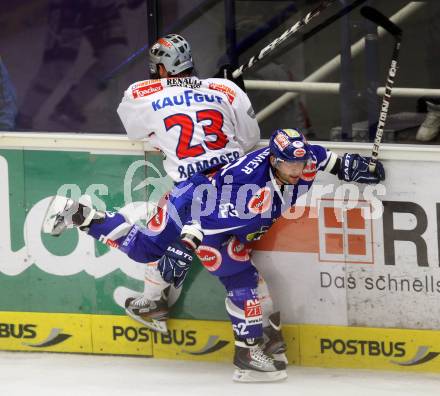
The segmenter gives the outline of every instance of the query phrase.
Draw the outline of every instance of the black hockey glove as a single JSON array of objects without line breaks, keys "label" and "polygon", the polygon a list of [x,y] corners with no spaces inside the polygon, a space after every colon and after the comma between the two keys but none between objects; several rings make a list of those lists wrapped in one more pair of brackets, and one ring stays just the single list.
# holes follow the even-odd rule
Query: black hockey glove
[{"label": "black hockey glove", "polygon": [[341,160],[341,163],[338,172],[338,179],[350,182],[354,181],[354,182],[370,184],[376,184],[385,179],[385,171],[381,162],[377,160],[375,171],[374,173],[370,173],[368,166],[369,165],[370,157],[363,157],[358,154],[345,153]]},{"label": "black hockey glove", "polygon": [[158,268],[163,279],[165,281],[171,284],[178,288],[182,285],[193,261],[194,250],[192,249],[180,240],[178,240],[169,246],[164,254],[160,259],[158,264]]},{"label": "black hockey glove", "polygon": [[235,68],[230,65],[222,65],[219,70],[213,77],[218,78],[225,78],[229,80],[234,82],[236,84],[245,92],[246,92],[243,79],[241,75],[237,78],[233,78],[232,74],[235,70]]}]

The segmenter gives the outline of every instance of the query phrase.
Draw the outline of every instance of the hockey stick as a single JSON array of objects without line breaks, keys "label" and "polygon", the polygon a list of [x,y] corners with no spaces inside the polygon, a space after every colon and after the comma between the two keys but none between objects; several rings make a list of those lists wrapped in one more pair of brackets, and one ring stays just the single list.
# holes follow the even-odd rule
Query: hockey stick
[{"label": "hockey stick", "polygon": [[[354,2],[346,6],[336,13],[332,15],[325,20],[321,23],[306,32],[301,35],[295,35],[295,37],[292,37],[288,44],[286,44],[282,50],[284,51],[288,51],[297,46],[298,44],[306,42],[308,39],[314,36],[338,20],[352,11],[363,3],[368,0],[355,0]],[[277,48],[280,49],[280,47],[278,47],[273,50],[274,54],[271,56],[277,56]],[[249,38],[249,36],[244,39],[245,40]],[[237,46],[240,47],[241,43]],[[263,65],[264,61],[260,64]],[[267,62],[271,62],[268,59]]]},{"label": "hockey stick", "polygon": [[[258,55],[252,57],[248,62],[237,69],[232,74],[233,78],[236,78],[242,75],[244,70],[247,70],[260,60],[279,46],[283,42],[290,37],[304,26],[310,22],[310,20],[319,15],[323,11],[337,0],[324,0],[320,5],[310,12],[303,18],[267,46],[260,51]],[[104,76],[99,82],[100,85],[104,84],[118,73],[127,65],[148,49],[148,45],[141,48],[128,57],[125,61],[120,64]],[[344,15],[366,0],[356,0],[352,5],[348,6],[343,10],[327,21],[324,27],[331,23],[336,19]],[[308,35],[305,35],[304,39],[308,38],[323,28],[322,26],[320,29],[312,32]]]},{"label": "hockey stick", "polygon": [[314,9],[308,13],[305,17],[301,19],[288,29],[280,36],[278,37],[261,50],[258,54],[251,57],[248,62],[244,64],[237,69],[232,73],[233,78],[237,78],[242,75],[244,71],[252,67],[259,61],[262,59],[295,33],[310,22],[314,18],[317,16],[324,10],[334,3],[337,0],[325,0]]},{"label": "hockey stick", "polygon": [[393,86],[397,72],[397,63],[401,44],[402,34],[402,30],[385,16],[375,9],[371,7],[366,6],[361,9],[361,13],[363,16],[384,29],[394,37],[395,43],[393,51],[391,63],[388,71],[387,80],[385,87],[385,92],[382,101],[379,119],[377,125],[376,133],[372,151],[372,155],[369,164],[369,171],[374,174],[378,157],[380,145],[382,138],[386,121],[388,114]]}]

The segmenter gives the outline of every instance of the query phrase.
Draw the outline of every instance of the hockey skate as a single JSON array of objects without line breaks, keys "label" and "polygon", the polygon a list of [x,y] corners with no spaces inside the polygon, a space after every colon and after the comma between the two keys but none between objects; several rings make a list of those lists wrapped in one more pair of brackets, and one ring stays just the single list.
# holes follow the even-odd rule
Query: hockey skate
[{"label": "hockey skate", "polygon": [[281,332],[281,326],[280,311],[272,313],[269,317],[269,325],[263,328],[263,338],[264,352],[275,360],[284,362],[287,365],[288,361],[285,353],[287,349],[287,345],[284,341],[283,336]]},{"label": "hockey skate", "polygon": [[104,219],[104,212],[99,212],[92,208],[66,197],[60,196],[54,196],[54,197],[49,205],[43,220],[42,231],[53,236],[58,236],[66,230],[76,226],[83,230],[88,226],[92,220]]},{"label": "hockey skate", "polygon": [[249,340],[236,340],[235,343],[234,364],[236,368],[233,375],[233,380],[237,382],[270,382],[279,381],[287,378],[286,365],[284,362],[275,360],[266,354],[263,349],[264,345],[261,340],[247,339]]},{"label": "hockey skate", "polygon": [[160,300],[154,301],[148,299],[142,295],[128,298],[125,302],[125,313],[151,330],[167,334],[168,331],[166,322],[168,318],[168,303],[164,291]]}]

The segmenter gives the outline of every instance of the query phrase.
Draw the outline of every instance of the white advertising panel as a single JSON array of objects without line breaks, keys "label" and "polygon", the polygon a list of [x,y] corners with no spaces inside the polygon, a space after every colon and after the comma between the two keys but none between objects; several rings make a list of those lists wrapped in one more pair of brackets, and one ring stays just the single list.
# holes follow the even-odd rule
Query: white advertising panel
[{"label": "white advertising panel", "polygon": [[438,162],[390,160],[385,161],[387,178],[383,185],[372,187],[357,184],[343,185],[333,175],[321,174],[314,188],[300,204],[297,212],[301,217],[294,219],[282,218],[256,246],[254,257],[257,266],[266,278],[275,301],[282,310],[284,322],[291,323],[327,324],[362,326],[431,329],[440,329],[440,283],[439,256],[440,184],[436,182],[440,168]]}]

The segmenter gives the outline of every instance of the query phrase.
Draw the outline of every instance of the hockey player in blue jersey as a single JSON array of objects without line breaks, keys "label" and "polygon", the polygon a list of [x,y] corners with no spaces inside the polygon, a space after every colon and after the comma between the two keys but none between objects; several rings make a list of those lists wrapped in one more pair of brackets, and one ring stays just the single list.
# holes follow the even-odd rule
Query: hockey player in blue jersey
[{"label": "hockey player in blue jersey", "polygon": [[[157,270],[162,279],[162,289],[172,283],[176,287],[181,287],[196,252],[202,263],[224,285],[227,294],[226,307],[235,334],[234,379],[238,381],[276,381],[286,377],[286,363],[273,358],[263,341],[261,297],[257,294],[258,272],[251,260],[251,251],[246,243],[261,237],[280,216],[295,203],[298,197],[310,188],[318,171],[326,171],[337,175],[341,180],[365,183],[377,183],[386,177],[380,161],[373,175],[368,170],[368,159],[355,154],[346,154],[341,158],[321,146],[309,144],[299,131],[291,129],[279,129],[271,137],[269,146],[253,152],[226,166],[193,176],[188,180],[178,184],[172,191],[163,207],[166,212],[162,225],[143,228],[129,223],[121,213],[102,213],[63,197],[56,197],[50,206],[45,220],[44,231],[57,235],[67,227],[78,226],[95,238],[117,247],[135,261],[146,264],[158,260]],[[167,318],[166,305],[159,298],[155,300],[145,299],[144,305],[131,312],[133,317],[158,331],[166,329],[160,321]]]}]

